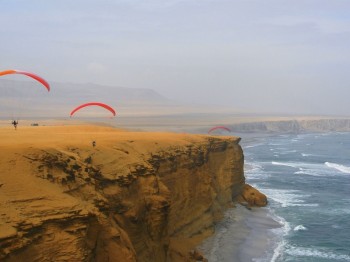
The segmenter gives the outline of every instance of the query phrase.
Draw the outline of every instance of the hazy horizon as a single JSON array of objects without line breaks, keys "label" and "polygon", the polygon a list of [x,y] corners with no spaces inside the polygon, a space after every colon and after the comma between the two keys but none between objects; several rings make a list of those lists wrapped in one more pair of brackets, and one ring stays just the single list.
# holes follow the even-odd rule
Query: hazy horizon
[{"label": "hazy horizon", "polygon": [[[350,110],[348,84],[350,77],[346,70],[350,67],[350,19],[346,12],[350,7],[350,2],[344,0],[324,1],[279,1],[273,0],[259,1],[195,0],[105,1],[34,1],[1,0],[0,20],[4,26],[0,30],[2,37],[0,44],[1,71],[13,68],[35,72],[50,82],[94,84],[132,88],[151,89],[165,97],[181,103],[229,107],[246,112],[285,114],[348,115]],[[17,76],[5,76],[6,79],[22,80]]]}]

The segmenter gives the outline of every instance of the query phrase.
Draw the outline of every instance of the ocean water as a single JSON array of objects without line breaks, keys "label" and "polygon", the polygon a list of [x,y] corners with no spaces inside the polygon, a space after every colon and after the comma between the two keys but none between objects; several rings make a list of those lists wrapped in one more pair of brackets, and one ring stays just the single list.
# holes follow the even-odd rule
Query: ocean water
[{"label": "ocean water", "polygon": [[[243,138],[241,144],[243,148],[245,157],[245,175],[248,183],[257,188],[268,196],[269,203],[268,207],[260,209],[254,209],[248,213],[240,208],[229,211],[224,221],[217,226],[217,233],[204,246],[204,252],[211,261],[276,261],[307,262],[350,261],[350,133],[330,133],[326,134],[312,134],[290,135],[264,136],[252,140]],[[239,219],[242,215],[250,219]]]}]

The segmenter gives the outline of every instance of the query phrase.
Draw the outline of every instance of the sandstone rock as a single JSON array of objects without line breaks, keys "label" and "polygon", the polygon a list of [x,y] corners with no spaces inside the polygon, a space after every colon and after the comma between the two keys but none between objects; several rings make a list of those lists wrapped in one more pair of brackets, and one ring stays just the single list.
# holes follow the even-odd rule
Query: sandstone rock
[{"label": "sandstone rock", "polygon": [[253,187],[248,184],[245,184],[243,188],[242,192],[238,200],[240,203],[248,207],[263,207],[267,205],[267,197],[262,193]]},{"label": "sandstone rock", "polygon": [[205,262],[209,261],[205,258],[204,257],[198,250],[194,249],[195,250],[191,250],[189,253],[190,257],[191,260],[196,261],[201,261]]}]

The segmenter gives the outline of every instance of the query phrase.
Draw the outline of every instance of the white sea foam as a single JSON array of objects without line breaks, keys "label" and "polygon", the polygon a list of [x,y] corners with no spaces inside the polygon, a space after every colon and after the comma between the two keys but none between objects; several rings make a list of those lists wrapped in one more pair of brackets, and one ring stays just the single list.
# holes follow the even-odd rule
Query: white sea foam
[{"label": "white sea foam", "polygon": [[305,166],[308,164],[304,163],[290,162],[284,162],[272,161],[271,164],[275,166],[285,166],[295,168],[300,168],[301,166]]},{"label": "white sea foam", "polygon": [[295,229],[292,230],[297,231],[304,231],[308,229],[302,225],[299,225],[293,228]]},{"label": "white sea foam", "polygon": [[[245,171],[245,175],[247,179],[247,181],[254,180],[265,180],[267,178],[271,177],[271,175],[264,172],[257,172],[259,173],[253,172],[248,172],[250,171],[246,172]],[[260,181],[259,184],[262,184]]]},{"label": "white sea foam", "polygon": [[325,164],[326,166],[337,170],[344,173],[350,174],[350,167],[334,163],[329,162],[325,162]]},{"label": "white sea foam", "polygon": [[258,146],[256,145],[250,145],[246,146],[243,146],[243,148],[252,148]]},{"label": "white sea foam", "polygon": [[[278,234],[281,240],[277,242],[277,243],[274,249],[273,254],[271,258],[270,262],[275,262],[279,260],[279,258],[283,255],[285,244],[286,246],[286,241],[284,240],[285,236],[289,234],[290,230],[291,230],[290,225],[283,217],[277,216],[275,214],[274,218],[278,223],[282,225],[282,227],[281,229],[277,228],[272,230],[277,236]],[[273,210],[272,212],[271,210],[271,214],[274,214]],[[282,233],[281,231],[282,229]]]},{"label": "white sea foam", "polygon": [[301,191],[297,190],[292,190],[272,189],[262,189],[263,192],[276,202],[280,204],[283,207],[303,206],[306,207],[315,207],[319,205],[316,203],[305,203],[304,199],[310,197],[310,195],[301,194]]},{"label": "white sea foam", "polygon": [[338,254],[331,252],[324,251],[310,248],[295,247],[289,246],[289,247],[285,249],[286,253],[292,256],[303,257],[311,257],[318,258],[327,259],[330,261],[350,261],[350,256],[345,254]]},{"label": "white sea foam", "polygon": [[292,153],[296,153],[297,151],[298,150],[293,150],[279,149],[276,148],[275,150],[279,150],[280,151],[275,151],[275,152],[283,155],[287,155]]},{"label": "white sea foam", "polygon": [[271,177],[271,174],[269,173],[264,172],[263,167],[262,165],[255,162],[249,162],[245,164],[245,175],[248,180],[254,179],[259,180],[263,180],[269,177]]},{"label": "white sea foam", "polygon": [[254,172],[262,170],[262,165],[258,164],[254,162],[247,162],[249,163],[245,163],[246,172]]},{"label": "white sea foam", "polygon": [[273,146],[278,146],[285,145],[285,143],[268,143],[268,145]]},{"label": "white sea foam", "polygon": [[284,162],[272,161],[271,164],[277,166],[284,166],[294,168],[299,170],[294,172],[294,174],[299,175],[322,176],[324,176],[335,175],[328,171],[324,168],[324,164],[311,163],[299,162]]},{"label": "white sea foam", "polygon": [[277,166],[286,166],[296,168],[309,167],[314,167],[318,166],[317,164],[313,164],[300,162],[282,162],[272,161],[271,164]]},{"label": "white sea foam", "polygon": [[314,156],[313,154],[301,153],[301,154],[303,157]]},{"label": "white sea foam", "polygon": [[272,161],[271,164],[274,165],[281,166],[285,166],[295,168],[299,167],[298,166],[298,164],[297,163],[281,162]]},{"label": "white sea foam", "polygon": [[260,146],[265,144],[261,143],[257,143],[259,144],[255,144],[244,146],[242,147],[244,148],[252,148]]},{"label": "white sea foam", "polygon": [[286,243],[283,239],[282,241],[279,242],[274,250],[273,257],[272,255],[271,262],[275,262],[278,261],[279,258],[283,255],[284,247]]},{"label": "white sea foam", "polygon": [[299,171],[298,171],[293,174],[300,175],[306,175],[315,176],[317,177],[322,176],[318,170],[309,169],[299,168]]},{"label": "white sea foam", "polygon": [[264,172],[262,166],[256,163],[246,163],[245,170],[245,176],[247,179],[248,180],[263,180],[269,177],[271,177],[271,174]]},{"label": "white sea foam", "polygon": [[[252,211],[248,210],[242,206],[237,206],[237,207],[226,212],[223,220],[218,223],[215,228],[215,234],[203,242],[199,248],[211,262],[250,261],[264,262],[277,261],[270,258],[273,256],[273,251],[278,244],[282,241],[283,235],[283,224],[278,222],[284,218],[276,218],[274,214],[269,214],[270,210],[262,208]],[[254,251],[252,253],[252,247],[254,247]]]}]

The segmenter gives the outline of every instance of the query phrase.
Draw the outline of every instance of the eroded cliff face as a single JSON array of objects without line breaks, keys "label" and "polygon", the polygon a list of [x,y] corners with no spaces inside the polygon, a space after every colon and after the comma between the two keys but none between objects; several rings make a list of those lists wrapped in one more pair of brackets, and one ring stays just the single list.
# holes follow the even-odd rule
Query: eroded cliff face
[{"label": "eroded cliff face", "polygon": [[250,202],[249,197],[253,198],[251,205],[261,203],[251,194],[241,195],[246,189],[243,167],[243,155],[238,138],[182,135],[171,140],[165,139],[160,135],[155,138],[133,139],[130,134],[117,140],[107,139],[97,147],[76,147],[70,142],[63,145],[38,147],[28,146],[22,149],[7,147],[7,154],[1,157],[0,163],[2,170],[0,194],[2,194],[0,212],[0,260],[7,261],[192,261],[189,251],[213,232],[213,226],[222,216],[224,211],[233,204],[236,199]]}]

